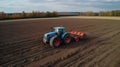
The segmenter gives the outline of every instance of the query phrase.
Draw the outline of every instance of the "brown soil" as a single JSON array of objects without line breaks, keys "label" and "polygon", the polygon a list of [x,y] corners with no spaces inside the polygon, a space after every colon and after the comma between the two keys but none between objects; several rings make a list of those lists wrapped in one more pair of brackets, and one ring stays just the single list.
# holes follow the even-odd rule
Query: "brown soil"
[{"label": "brown soil", "polygon": [[[120,21],[118,20],[108,20],[88,19],[80,19],[65,18],[61,19],[36,20],[20,21],[14,21],[2,23],[1,21],[0,26],[0,66],[3,67],[15,67],[13,66],[21,67],[25,66],[26,67],[64,67],[62,66],[69,67],[114,67],[119,67],[120,65]],[[82,40],[79,42],[72,42],[71,44],[65,45],[61,45],[61,47],[57,48],[52,48],[48,45],[43,44],[42,41],[43,34],[50,31],[50,28],[55,26],[62,26],[66,27],[67,31],[72,31],[70,30],[77,31],[81,31],[89,33],[89,38],[86,40]]]}]

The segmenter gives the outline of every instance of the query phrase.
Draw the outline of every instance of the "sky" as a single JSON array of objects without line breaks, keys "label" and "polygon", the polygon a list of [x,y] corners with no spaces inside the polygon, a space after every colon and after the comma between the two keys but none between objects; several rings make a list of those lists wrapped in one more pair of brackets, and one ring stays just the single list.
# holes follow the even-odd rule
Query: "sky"
[{"label": "sky", "polygon": [[0,12],[3,11],[7,13],[21,12],[23,11],[28,12],[32,12],[33,10],[36,11],[46,11],[44,12],[48,11],[52,11],[65,12],[82,12],[91,11],[96,12],[103,11],[116,10],[120,10],[120,0],[0,0]]}]

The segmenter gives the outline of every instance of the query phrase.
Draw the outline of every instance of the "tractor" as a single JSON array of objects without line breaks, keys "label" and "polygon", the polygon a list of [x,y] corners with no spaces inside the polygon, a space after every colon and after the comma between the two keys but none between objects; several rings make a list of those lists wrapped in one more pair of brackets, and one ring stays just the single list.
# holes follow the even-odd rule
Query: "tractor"
[{"label": "tractor", "polygon": [[55,48],[60,46],[62,44],[68,44],[72,41],[76,41],[77,42],[81,39],[83,39],[87,37],[87,35],[85,33],[81,32],[77,32],[71,31],[73,32],[67,32],[65,31],[65,27],[53,27],[52,30],[52,32],[45,33],[43,38],[43,42],[46,44],[49,44],[50,46]]}]

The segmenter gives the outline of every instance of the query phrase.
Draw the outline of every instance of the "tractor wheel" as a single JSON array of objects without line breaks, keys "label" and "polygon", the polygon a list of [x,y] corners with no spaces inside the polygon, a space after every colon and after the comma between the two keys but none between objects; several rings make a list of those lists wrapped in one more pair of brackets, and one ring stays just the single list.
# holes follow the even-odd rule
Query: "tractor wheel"
[{"label": "tractor wheel", "polygon": [[74,38],[76,42],[77,42],[81,39],[77,36]]},{"label": "tractor wheel", "polygon": [[53,36],[50,40],[50,46],[54,47],[55,48],[60,46],[61,42],[59,38],[58,39],[57,35]]},{"label": "tractor wheel", "polygon": [[68,33],[67,35],[65,35],[64,39],[63,39],[65,44],[69,44],[71,41],[71,37]]}]

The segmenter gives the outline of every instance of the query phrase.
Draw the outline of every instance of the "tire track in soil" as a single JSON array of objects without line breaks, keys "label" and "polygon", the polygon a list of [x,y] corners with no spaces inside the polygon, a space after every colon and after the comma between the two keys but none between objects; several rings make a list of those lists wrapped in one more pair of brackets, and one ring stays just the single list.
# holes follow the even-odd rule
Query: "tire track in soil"
[{"label": "tire track in soil", "polygon": [[[119,45],[115,45],[114,43],[114,47],[112,44],[112,49],[110,48],[109,47],[108,51],[102,52],[104,53],[99,55],[101,56],[98,55],[97,57],[93,57],[93,58],[94,59],[87,64],[87,62],[85,66],[90,67],[94,66],[98,63],[100,62],[98,61],[105,60],[103,59],[107,57],[113,52],[115,51],[113,50],[117,50],[115,49],[120,48],[120,46]],[[97,64],[97,66],[98,66],[98,65]]]},{"label": "tire track in soil", "polygon": [[[65,61],[61,61],[61,64],[60,63],[59,61],[59,64],[56,65],[61,65],[63,65],[63,67],[66,62],[66,61]],[[68,62],[74,62],[69,60],[72,58],[73,58],[73,56],[70,58],[68,58],[69,61],[67,61],[70,65],[70,63]],[[87,44],[87,46],[88,46],[88,45]],[[90,47],[89,46],[89,48],[90,48]],[[83,51],[84,51],[84,50],[83,49]],[[76,56],[77,56],[77,55],[76,54]],[[78,56],[79,56],[79,55],[78,54]],[[74,59],[75,59],[76,58],[74,58]]]},{"label": "tire track in soil", "polygon": [[[38,56],[40,53],[46,52],[52,49],[46,49],[46,50],[42,50],[38,52],[28,56],[24,56],[15,60],[10,61],[4,64],[2,64],[2,66],[16,66],[17,64],[24,64],[25,62],[27,62],[27,61],[33,61],[33,58],[37,58],[33,56]],[[31,58],[29,59],[29,58]],[[19,61],[21,61],[19,62]],[[42,58],[42,57],[41,57]],[[18,63],[17,63],[18,62]],[[21,62],[21,63],[20,62]]]},{"label": "tire track in soil", "polygon": [[[22,47],[16,50],[13,51],[18,52],[14,54],[16,54],[19,53],[17,54],[21,53],[25,53],[26,50],[29,50],[27,51],[31,50],[33,50],[31,49],[35,46],[36,48],[36,46],[40,46],[40,43],[38,41],[37,44],[34,40],[33,43],[32,43],[33,42],[28,43],[29,45],[27,45],[26,44],[27,48],[26,47]],[[21,44],[23,44],[23,46],[25,46],[24,44],[26,43],[26,42]],[[35,44],[33,45],[31,45],[30,44],[30,43]],[[11,51],[11,55],[15,55],[12,53]],[[10,56],[11,57],[9,53],[8,56]],[[28,49],[29,47],[30,49]],[[41,49],[40,48],[40,50],[41,50]],[[24,51],[21,51],[22,50]],[[29,52],[27,52],[27,53],[28,53]],[[19,56],[19,55],[18,54],[18,56]],[[24,56],[24,55],[23,54],[23,56]]]},{"label": "tire track in soil", "polygon": [[[11,66],[10,64],[16,65],[17,63],[15,64],[15,62],[18,62],[18,61],[23,60],[24,62],[21,63],[21,64],[24,63],[25,64],[25,61],[27,60],[28,61],[29,59],[32,59],[33,62],[33,58],[35,58],[36,61],[36,58],[37,58],[37,60],[45,57],[44,53],[47,53],[48,55],[47,56],[49,55],[52,55],[52,53],[47,52],[50,51],[50,52],[53,51],[53,54],[59,52],[58,50],[55,50],[56,49],[50,48],[46,50],[46,47],[42,48],[42,50],[39,51],[37,51],[38,53],[32,53],[32,55],[29,55],[27,54],[29,56],[25,56],[23,58],[20,56],[22,58],[10,62],[10,61],[7,63],[6,64],[3,64],[3,66],[9,66],[10,65]],[[40,58],[36,57],[36,56],[40,56]],[[40,56],[41,53],[43,56]],[[31,54],[31,51],[29,51],[30,53]],[[26,59],[26,60],[23,60],[23,59]],[[37,43],[36,43],[37,44]],[[34,45],[35,45],[35,44]],[[43,45],[42,45],[43,46]],[[45,46],[45,45],[44,46]],[[47,47],[48,48],[48,47]],[[27,52],[28,53],[28,52]],[[49,53],[49,54],[48,53]],[[19,55],[18,55],[19,56]],[[34,56],[35,56],[35,57]],[[13,64],[14,63],[14,64]]]},{"label": "tire track in soil", "polygon": [[19,39],[14,39],[10,41],[6,41],[5,43],[3,42],[1,42],[0,47],[8,49],[7,48],[14,46],[16,46],[16,44],[23,43],[29,41],[31,41],[40,37],[36,36],[30,36],[26,37],[28,36],[21,38],[18,40]]},{"label": "tire track in soil", "polygon": [[[117,53],[117,52],[115,52],[118,49],[120,48],[119,43],[120,42],[118,35],[120,35],[120,30],[119,33],[115,35],[112,39],[109,40],[114,41],[113,39],[117,40],[115,42],[110,42],[110,43],[108,43],[108,45],[113,45],[111,47],[109,47],[109,49],[108,49],[108,46],[105,45],[104,47],[100,46],[102,48],[102,52],[104,52],[102,55],[98,56],[92,60],[91,62],[88,63],[88,64],[86,64],[86,66],[100,66],[99,63],[103,61],[106,60],[107,62],[104,62],[105,64],[101,65],[101,66],[104,66],[104,67],[110,67],[111,66],[110,63],[112,63],[114,59],[110,59],[110,58],[116,58],[119,59],[117,56],[119,56],[120,52]],[[96,54],[97,54],[97,51],[96,51]],[[107,65],[105,66],[105,64]],[[114,67],[113,65],[112,67]],[[103,51],[104,48],[104,51]],[[107,52],[105,53],[105,52]],[[117,36],[117,37],[116,37]],[[100,52],[100,51],[99,51]],[[105,52],[104,51],[105,51]],[[107,60],[106,59],[107,59]]]},{"label": "tire track in soil", "polygon": [[[20,45],[17,46],[15,43],[15,46],[11,46],[10,48],[8,47],[2,48],[2,50],[7,49],[7,50],[3,51],[8,53],[4,54],[6,53],[2,54],[4,55],[12,53],[15,53],[13,52],[18,51],[25,48],[27,47],[25,46],[29,47],[34,45],[27,45],[30,44],[34,44],[38,41],[34,40],[32,40],[28,41],[19,43],[16,43]],[[14,49],[16,50],[11,50]],[[12,44],[11,43],[11,45],[12,45]],[[26,45],[23,45],[24,44]],[[35,46],[36,46],[36,45],[35,44]],[[26,47],[23,47],[24,46]],[[8,50],[8,48],[9,48],[9,49]],[[17,50],[17,48],[18,48],[18,49]]]},{"label": "tire track in soil", "polygon": [[[18,52],[27,48],[34,47],[34,46],[37,46],[36,41],[37,43],[40,43],[37,41],[37,39],[28,39],[21,42],[21,41],[20,42],[14,42],[14,43],[11,43],[12,46],[9,45],[9,46],[6,46],[6,47],[1,47],[1,51],[4,51],[2,52],[2,55],[10,54],[18,51]],[[36,45],[30,45],[30,44],[36,44]],[[16,45],[17,43],[18,45]],[[7,49],[5,50],[5,49]],[[25,51],[27,51],[25,50]],[[24,51],[23,52],[24,53]],[[28,44],[29,44],[29,45]],[[9,47],[10,46],[10,47]],[[14,50],[13,49],[14,49]],[[28,50],[28,49],[27,49]],[[6,53],[5,53],[6,52]]]},{"label": "tire track in soil", "polygon": [[[96,64],[100,66],[100,64],[105,67],[108,67],[106,66],[111,67],[119,67],[120,65],[120,57],[119,59],[120,53],[119,48],[120,48],[120,47],[117,49],[115,49],[113,53],[108,56],[108,57],[103,60],[102,60],[98,63]],[[109,59],[112,58],[114,59]],[[104,62],[107,61],[109,62]],[[119,40],[119,42],[120,42],[120,41]],[[102,65],[102,63],[103,63],[103,64]]]}]

